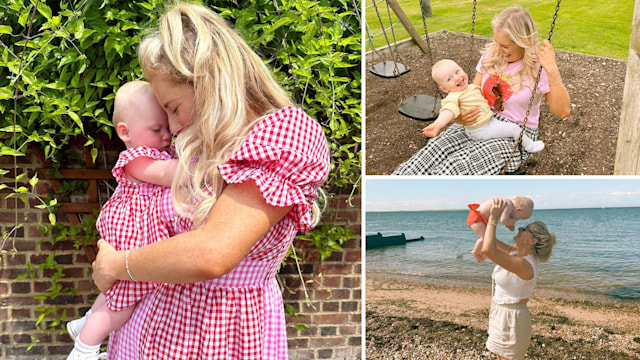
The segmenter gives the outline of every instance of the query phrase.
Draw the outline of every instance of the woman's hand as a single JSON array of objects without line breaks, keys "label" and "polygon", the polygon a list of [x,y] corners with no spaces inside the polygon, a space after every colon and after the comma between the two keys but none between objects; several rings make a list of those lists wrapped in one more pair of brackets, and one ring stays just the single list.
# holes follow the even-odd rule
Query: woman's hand
[{"label": "woman's hand", "polygon": [[501,198],[494,198],[493,201],[492,207],[490,211],[490,218],[498,220],[499,218],[500,220],[501,215],[505,208],[506,208],[507,204],[505,200]]},{"label": "woman's hand", "polygon": [[116,274],[113,270],[116,266],[120,265],[124,268],[124,257],[122,253],[115,250],[114,246],[103,240],[97,241],[98,251],[96,258],[92,265],[93,269],[93,278],[94,282],[100,291],[104,292],[110,288],[118,279]]},{"label": "woman's hand", "polygon": [[[454,122],[464,126],[468,126],[473,124],[479,119],[480,113],[480,107],[474,107],[467,110],[461,110],[459,116],[451,120]],[[460,107],[460,100],[458,100],[458,104]]]},{"label": "woman's hand", "polygon": [[550,110],[557,116],[564,119],[570,115],[571,107],[571,103],[569,94],[563,83],[559,69],[556,62],[555,52],[551,44],[548,40],[544,40],[538,56],[538,61],[545,71],[547,75],[550,89],[546,96],[547,101],[549,105]]},{"label": "woman's hand", "polygon": [[550,41],[545,39],[538,55],[538,60],[541,66],[548,72],[555,70],[557,70],[557,66],[554,48],[551,44]]}]

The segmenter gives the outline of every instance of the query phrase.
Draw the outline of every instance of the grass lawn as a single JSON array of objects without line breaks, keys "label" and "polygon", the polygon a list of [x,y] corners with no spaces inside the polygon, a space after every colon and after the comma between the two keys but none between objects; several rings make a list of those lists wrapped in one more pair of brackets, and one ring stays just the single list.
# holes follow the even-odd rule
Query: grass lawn
[{"label": "grass lawn", "polygon": [[[554,47],[562,50],[627,60],[634,4],[631,0],[609,0],[607,1],[563,1],[561,5],[552,39]],[[498,13],[511,5],[519,5],[529,10],[534,18],[541,39],[548,37],[556,2],[547,0],[521,0],[516,2],[497,2],[477,1],[475,34],[492,37],[491,20]],[[425,19],[429,33],[444,29],[455,31],[470,33],[473,4],[473,0],[431,0],[433,17]],[[371,35],[375,35],[373,42],[376,49],[387,45],[372,0],[365,1],[367,29]],[[420,35],[424,35],[424,31],[419,0],[397,0],[405,13]],[[385,27],[389,42],[393,45],[393,38],[389,26],[389,20],[386,3],[382,1],[376,5]],[[395,36],[397,41],[410,37],[400,22],[394,25]],[[392,21],[397,22],[396,18],[392,11]],[[367,40],[367,52],[371,49]]]}]

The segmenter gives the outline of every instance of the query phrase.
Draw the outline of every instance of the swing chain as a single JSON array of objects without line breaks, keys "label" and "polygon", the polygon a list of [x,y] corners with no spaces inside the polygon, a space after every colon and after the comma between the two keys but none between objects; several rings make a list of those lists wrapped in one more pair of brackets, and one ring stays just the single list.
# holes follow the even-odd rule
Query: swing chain
[{"label": "swing chain", "polygon": [[558,15],[561,0],[558,0],[556,6],[551,25],[548,37],[549,42],[550,41],[553,34],[553,33]]},{"label": "swing chain", "polygon": [[472,19],[471,26],[471,34],[472,40],[474,35],[475,29],[476,11],[476,8],[477,0],[474,0],[473,3]]},{"label": "swing chain", "polygon": [[[469,53],[469,69],[473,70],[474,68],[474,59],[473,55],[474,43],[475,25],[476,15],[476,10],[477,0],[473,0],[473,7],[471,25],[471,37]],[[471,73],[473,72],[472,70]]]},{"label": "swing chain", "polygon": [[[372,0],[373,6],[374,7],[380,24],[382,29],[382,31],[386,41],[388,50],[391,52],[394,60],[394,73],[399,75],[400,71],[398,68],[397,49],[392,49],[386,31],[385,27],[378,9],[376,0]],[[389,13],[390,25],[393,34],[393,24],[391,21],[391,17],[390,13]],[[387,2],[387,11],[389,11],[389,6]],[[395,34],[394,37],[394,45],[395,43]]]},{"label": "swing chain", "polygon": [[423,0],[419,0],[420,7],[421,9],[422,21],[425,35],[425,39],[427,44],[427,48],[429,49],[429,54],[430,64],[433,65],[434,63],[432,54],[432,50],[430,44],[430,39],[429,34],[427,28],[426,20],[426,16],[423,5]]},{"label": "swing chain", "polygon": [[392,17],[391,16],[391,10],[388,1],[385,1],[385,4],[387,9],[387,13],[391,30],[393,39],[393,42],[396,47],[396,51],[397,50],[397,46],[396,43],[397,43],[396,39],[395,34]]},{"label": "swing chain", "polygon": [[[419,0],[420,9],[421,9],[422,20],[425,36],[425,38],[429,52],[429,58],[431,66],[435,65],[434,64],[433,53],[430,43],[430,39],[429,34],[427,29],[426,18],[425,10],[423,4],[423,0]],[[437,103],[437,99],[443,99],[444,97],[437,83],[435,87],[437,96],[434,96],[434,103],[433,108],[432,115],[436,115]]]},{"label": "swing chain", "polygon": [[[534,85],[531,89],[532,89],[532,93],[525,116],[520,134],[518,140],[516,144],[512,150],[509,157],[506,162],[501,172],[502,175],[505,175],[509,164],[513,158],[516,149],[519,149],[520,165],[520,169],[524,168],[523,155],[522,144],[522,140],[524,133],[526,129],[526,125],[535,97],[537,91],[537,87],[540,79],[542,70],[542,66],[540,66]],[[550,41],[552,36],[555,25],[560,7],[561,0],[558,0],[556,6],[551,25],[549,33],[548,40]]]}]

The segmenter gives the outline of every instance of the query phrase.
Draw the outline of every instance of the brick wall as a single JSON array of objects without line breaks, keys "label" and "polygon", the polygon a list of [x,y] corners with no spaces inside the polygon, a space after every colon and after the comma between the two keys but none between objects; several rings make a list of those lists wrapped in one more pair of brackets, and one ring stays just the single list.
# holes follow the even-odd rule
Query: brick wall
[{"label": "brick wall", "polygon": [[[295,243],[297,254],[302,260],[299,264],[300,274],[294,261],[290,261],[280,270],[280,276],[285,288],[295,291],[284,291],[285,304],[289,304],[305,317],[287,319],[289,340],[290,359],[353,359],[361,357],[361,316],[362,312],[361,293],[361,254],[360,235],[342,244],[343,251],[334,251],[331,256],[322,261],[318,252],[305,241],[297,239]],[[341,225],[349,224],[354,230],[356,234],[360,234],[361,218],[360,196],[352,200],[353,208],[348,205],[348,196],[338,195],[333,198],[322,219]],[[295,324],[304,325],[308,328],[302,331],[296,331]],[[303,287],[303,281],[306,288],[307,301]]]},{"label": "brick wall", "polygon": [[[8,190],[0,190],[0,231],[9,231],[14,223],[17,209],[18,221],[26,225],[16,233],[14,253],[12,240],[6,240],[3,249],[8,251],[0,256],[0,359],[65,359],[72,346],[68,335],[55,332],[44,333],[36,329],[39,313],[38,308],[46,303],[34,297],[47,294],[54,270],[38,271],[33,280],[29,277],[14,281],[19,275],[28,271],[27,260],[37,267],[45,262],[50,253],[54,253],[58,263],[63,265],[64,276],[60,281],[61,286],[78,289],[75,294],[64,293],[53,300],[46,301],[47,305],[57,306],[57,311],[71,319],[78,317],[86,311],[98,292],[90,279],[90,267],[84,252],[73,247],[73,241],[61,241],[53,245],[42,235],[38,223],[47,222],[47,212],[33,208],[34,201],[28,206],[15,199],[5,199]],[[299,264],[305,283],[310,302],[305,301],[305,296],[295,262],[290,262],[283,267],[280,278],[287,289],[284,294],[285,300],[304,318],[287,318],[290,355],[291,359],[354,359],[361,357],[361,256],[360,235],[342,245],[344,251],[337,251],[322,261],[317,251],[309,247],[306,241],[296,240],[297,253],[302,260]],[[354,207],[349,207],[346,202],[347,196],[336,195],[324,215],[336,224],[349,224],[360,234],[360,197],[355,199]],[[18,158],[18,172],[28,172],[30,177],[36,169],[41,167],[36,156],[30,154],[23,158]],[[13,169],[13,157],[0,157],[0,169]],[[294,324],[305,324],[309,329],[302,331],[296,331]],[[12,171],[4,177],[0,176],[0,183],[6,183],[13,175]],[[41,180],[40,189],[47,192],[46,181]],[[64,215],[59,215],[58,221],[65,221]]]}]

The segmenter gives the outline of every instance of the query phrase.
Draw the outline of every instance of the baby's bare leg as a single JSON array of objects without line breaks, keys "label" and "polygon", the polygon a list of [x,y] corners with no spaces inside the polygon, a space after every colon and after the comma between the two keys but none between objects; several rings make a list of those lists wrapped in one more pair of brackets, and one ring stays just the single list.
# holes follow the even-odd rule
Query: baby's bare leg
[{"label": "baby's bare leg", "polygon": [[107,305],[103,294],[101,293],[92,306],[92,311],[82,329],[79,335],[81,342],[87,345],[100,345],[110,332],[119,328],[129,319],[135,307],[134,305],[121,311],[111,311]]},{"label": "baby's bare leg", "polygon": [[470,227],[479,237],[474,246],[474,248],[471,253],[472,255],[478,263],[482,263],[487,257],[482,253],[483,239],[486,228],[486,224],[479,222],[471,225]]}]

